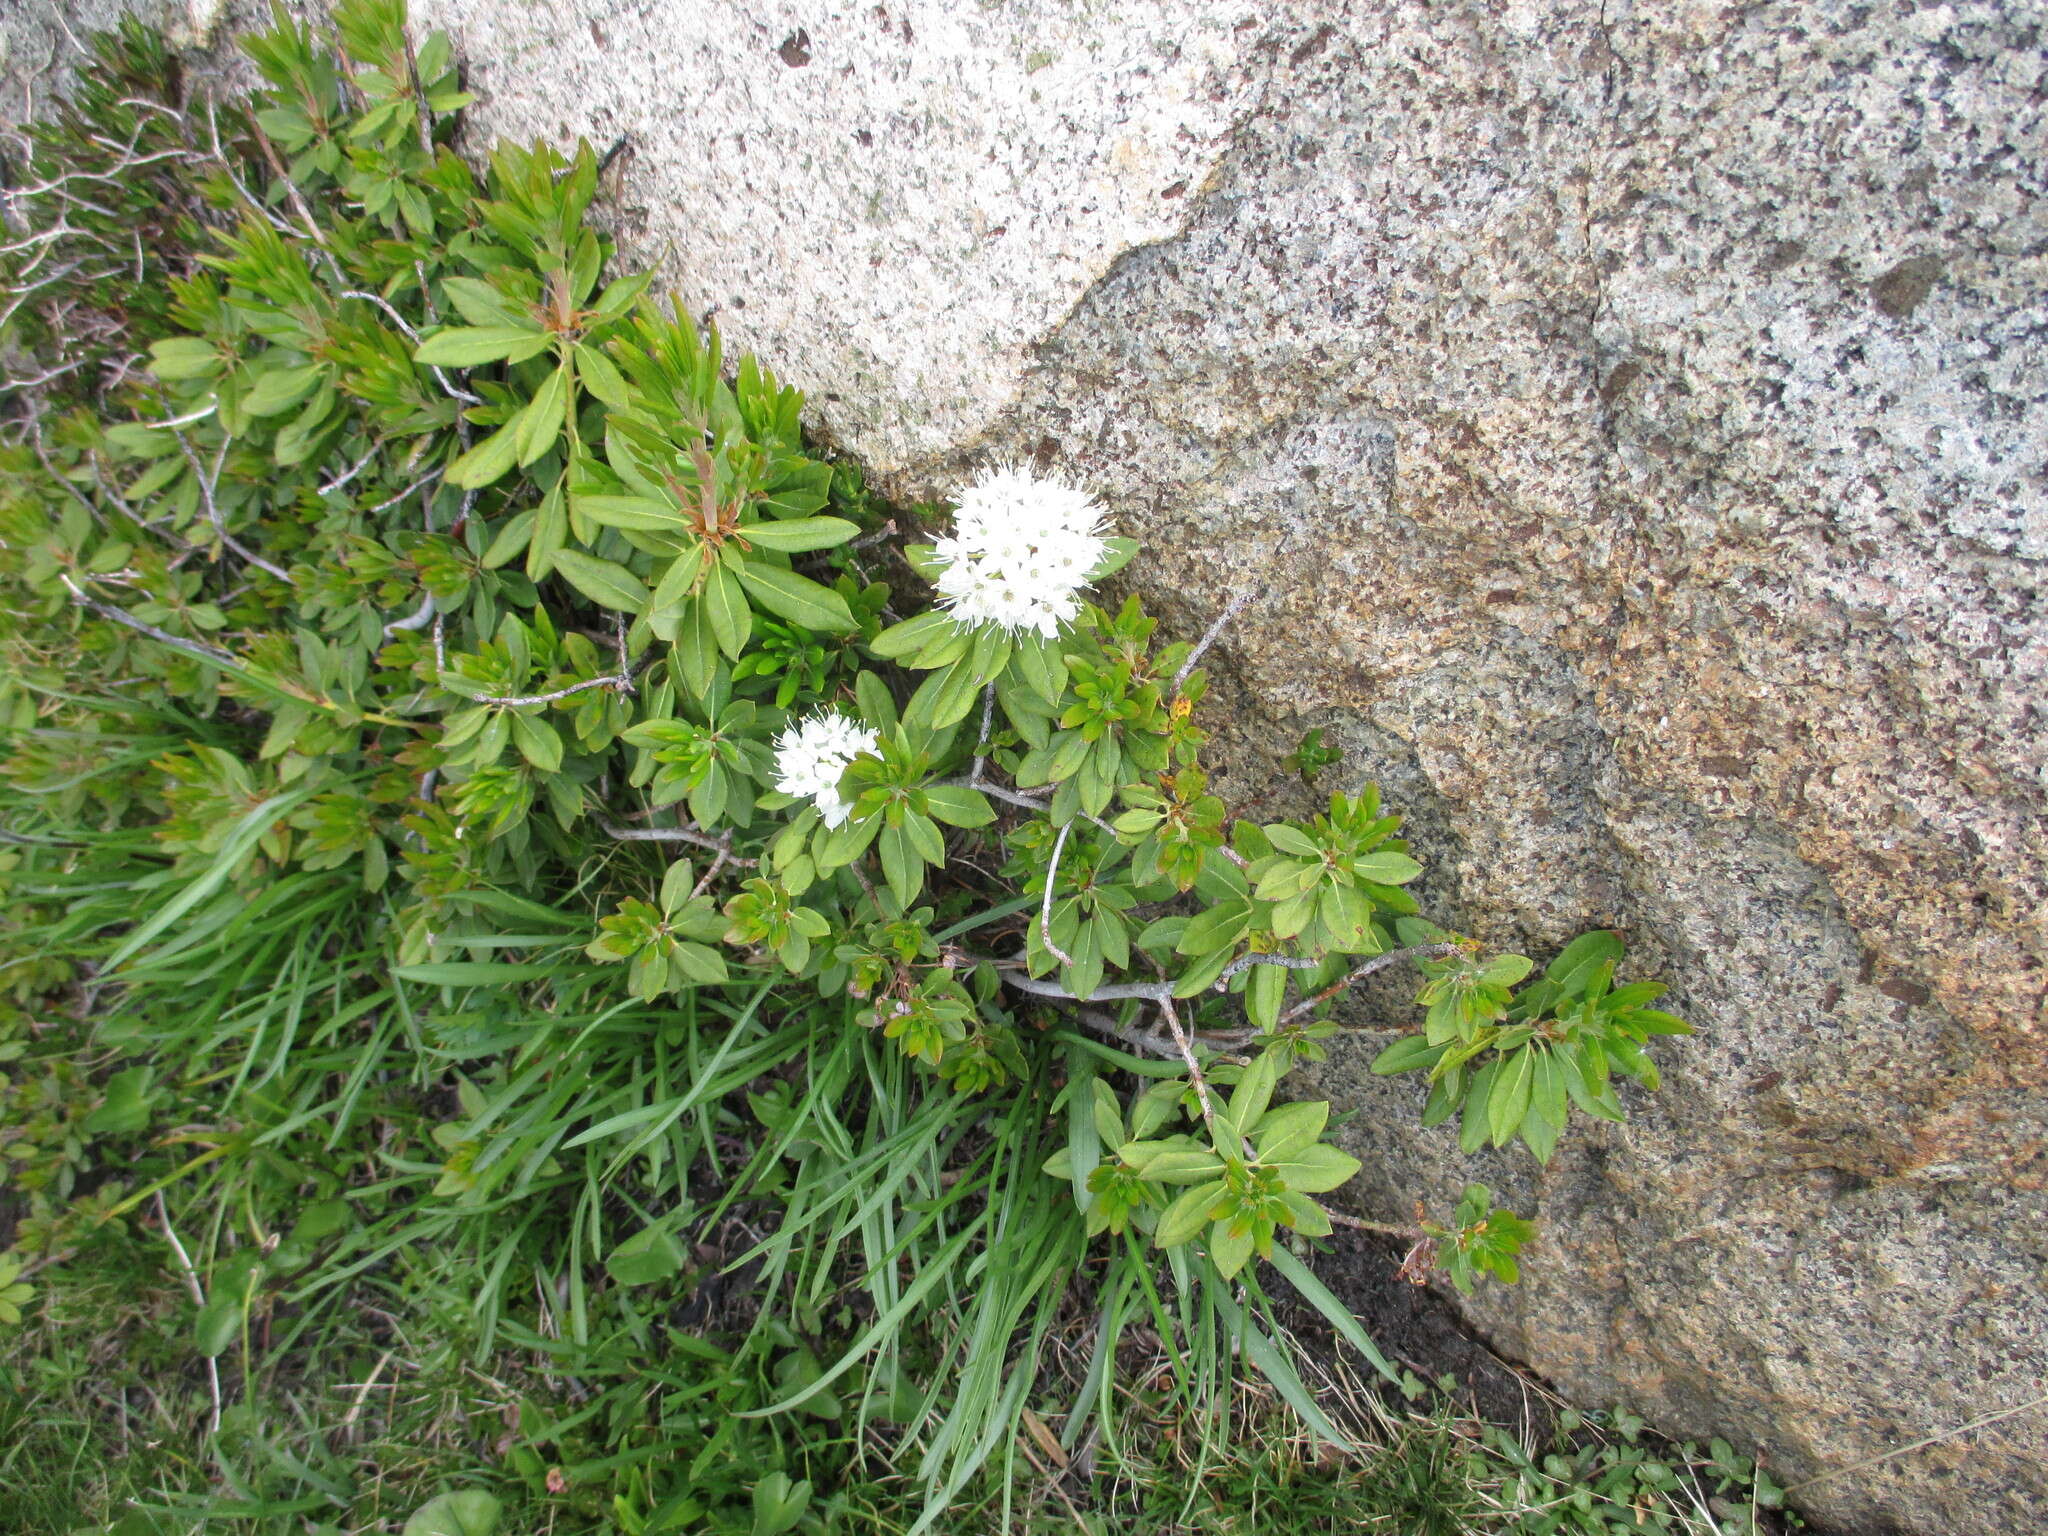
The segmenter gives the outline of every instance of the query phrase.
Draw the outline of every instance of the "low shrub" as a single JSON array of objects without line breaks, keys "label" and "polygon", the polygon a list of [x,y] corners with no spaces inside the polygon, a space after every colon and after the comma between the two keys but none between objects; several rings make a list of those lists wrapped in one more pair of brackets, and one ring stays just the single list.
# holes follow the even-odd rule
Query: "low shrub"
[{"label": "low shrub", "polygon": [[[1407,890],[1421,870],[1370,786],[1301,821],[1234,818],[1201,768],[1202,660],[1231,613],[1197,643],[1164,642],[1136,597],[1097,604],[1095,590],[1138,553],[1084,488],[998,464],[942,508],[880,509],[855,470],[806,448],[797,393],[625,274],[590,216],[606,167],[593,151],[500,145],[479,172],[450,147],[465,97],[445,37],[412,40],[398,0],[348,0],[327,37],[287,17],[244,45],[267,87],[245,102],[200,100],[141,28],[106,38],[78,96],[27,139],[1,266],[13,400],[0,465],[7,986],[5,1151],[18,1167],[0,1321],[28,1306],[40,1275],[150,1227],[185,1293],[214,1435],[265,1441],[247,1406],[293,1388],[321,1339],[457,1373],[516,1349],[547,1389],[506,1393],[506,1468],[562,1500],[549,1450],[595,1434],[621,1529],[812,1528],[814,1474],[887,1451],[930,1522],[1016,1457],[1073,1314],[1093,1327],[1054,1441],[1060,1455],[1121,1436],[1120,1353],[1139,1334],[1170,1343],[1172,1400],[1205,1423],[1247,1360],[1289,1413],[1333,1445],[1348,1438],[1305,1384],[1265,1281],[1274,1272],[1391,1383],[1399,1374],[1306,1262],[1343,1213],[1323,1203],[1360,1165],[1330,1141],[1328,1104],[1283,1098],[1289,1070],[1321,1055],[1349,986],[1390,966],[1416,969],[1422,1018],[1373,1068],[1428,1076],[1427,1125],[1455,1120],[1466,1151],[1518,1141],[1547,1161],[1573,1112],[1619,1121],[1615,1074],[1655,1087],[1648,1040],[1682,1030],[1650,982],[1618,982],[1618,937],[1586,934],[1539,970],[1427,922]],[[1404,1229],[1412,1268],[1512,1280],[1531,1228],[1475,1184],[1455,1211]],[[298,1493],[237,1495],[251,1519],[348,1483],[301,1445],[270,1463]],[[360,1326],[381,1294],[431,1342]],[[658,1446],[688,1486],[663,1492],[640,1470]],[[1305,779],[1334,760],[1318,739],[1296,754]]]}]

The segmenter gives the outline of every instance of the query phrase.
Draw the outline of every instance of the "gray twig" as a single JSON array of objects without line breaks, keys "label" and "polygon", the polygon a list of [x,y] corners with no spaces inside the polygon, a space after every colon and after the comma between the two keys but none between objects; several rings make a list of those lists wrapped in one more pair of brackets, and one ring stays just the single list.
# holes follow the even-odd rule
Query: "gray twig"
[{"label": "gray twig", "polygon": [[383,636],[388,639],[395,633],[417,630],[426,626],[435,616],[435,603],[431,593],[423,596],[419,607],[407,617],[390,622],[383,627]]},{"label": "gray twig", "polygon": [[58,572],[59,578],[76,601],[102,617],[130,628],[162,643],[185,652],[211,664],[233,667],[235,663],[230,653],[173,635],[134,617],[116,606],[100,602],[86,594],[72,579],[68,573]]},{"label": "gray twig", "polygon": [[277,217],[264,203],[260,201],[243,181],[222,145],[217,118],[217,102],[209,96],[207,103],[207,114],[214,159],[219,163],[242,199],[257,216],[266,221],[279,233],[296,234],[289,224]]},{"label": "gray twig", "polygon": [[[161,1190],[155,1194],[155,1204],[160,1226],[177,1260],[181,1272],[195,1305],[203,1309],[208,1302],[188,1253],[172,1227]],[[210,1355],[207,1360],[212,1406],[210,1433],[217,1435],[220,1429],[222,1412],[222,1398],[217,1361]]]},{"label": "gray twig", "polygon": [[1099,986],[1085,998],[1080,998],[1059,983],[1032,977],[1020,971],[1006,969],[1001,973],[1005,984],[1030,994],[1068,1002],[1103,1002],[1129,1000],[1145,1000],[1157,1005],[1171,999],[1171,983],[1128,983]]},{"label": "gray twig", "polygon": [[1259,953],[1249,953],[1234,961],[1219,974],[1213,990],[1222,991],[1230,979],[1253,966],[1266,965],[1295,970],[1314,970],[1323,962],[1293,957]]},{"label": "gray twig", "polygon": [[318,487],[318,493],[323,495],[342,489],[361,473],[376,457],[382,445],[373,445],[365,455],[341,474]]},{"label": "gray twig", "polygon": [[[1085,1025],[1142,1053],[1170,1060],[1181,1059],[1178,1047],[1172,1042],[1141,1030],[1124,1026],[1103,1011],[1075,1005],[1069,1012]],[[1219,1058],[1235,1065],[1247,1065],[1247,1058],[1218,1051]]]},{"label": "gray twig", "polygon": [[703,875],[695,884],[690,894],[692,899],[701,895],[710,886],[722,867],[733,860],[731,849],[732,829],[727,828],[718,835],[715,856]]},{"label": "gray twig", "polygon": [[1073,824],[1071,821],[1062,824],[1058,831],[1046,875],[1040,917],[1040,932],[1045,948],[1065,965],[1070,966],[1074,964],[1072,957],[1059,947],[1052,938],[1050,927],[1050,914],[1054,896],[1059,865],[1064,846]]},{"label": "gray twig", "polygon": [[189,441],[182,432],[173,430],[173,435],[197,483],[207,518],[221,544],[246,561],[289,585],[295,584],[289,573],[257,554],[228,533],[217,499],[218,480],[231,443],[230,439],[223,437],[210,474],[203,468]]},{"label": "gray twig", "polygon": [[1211,1132],[1212,1142],[1215,1134],[1215,1112],[1208,1085],[1190,1040],[1180,1023],[1177,1012],[1170,994],[1159,999],[1159,1006],[1189,1073],[1190,1080],[1196,1092],[1205,1124]]},{"label": "gray twig", "polygon": [[395,506],[409,498],[412,494],[436,479],[443,473],[440,469],[435,469],[420,477],[408,485],[401,491],[375,506],[368,509],[365,515],[372,515]]},{"label": "gray twig", "polygon": [[1202,656],[1216,641],[1227,626],[1252,600],[1263,592],[1263,586],[1245,588],[1232,597],[1189,654],[1172,679],[1176,691],[1196,666]]},{"label": "gray twig", "polygon": [[584,681],[545,693],[519,696],[475,696],[475,702],[502,707],[522,707],[551,703],[598,687],[609,687],[620,692],[632,692],[632,677],[625,673],[607,675]]},{"label": "gray twig", "polygon": [[[389,301],[371,291],[350,289],[342,291],[339,296],[368,302],[380,308],[417,348],[421,339],[418,332]],[[437,365],[426,365],[444,392],[460,402],[479,406],[485,403],[482,398],[454,385]]]},{"label": "gray twig", "polygon": [[616,840],[644,842],[680,842],[702,847],[715,852],[724,852],[729,863],[746,867],[757,867],[758,860],[730,853],[729,844],[722,846],[719,838],[690,828],[626,828],[602,819],[599,824],[606,834]]},{"label": "gray twig", "polygon": [[969,786],[979,787],[984,775],[995,700],[995,686],[991,682],[984,689],[981,717],[976,740],[975,754],[967,782]]},{"label": "gray twig", "polygon": [[[617,624],[615,637],[619,670],[615,673],[580,682],[548,693],[526,696],[478,696],[476,702],[506,707],[518,707],[550,703],[597,687],[608,686],[621,693],[632,693],[634,676],[639,669],[630,663],[627,653],[627,632],[622,618]],[[652,661],[650,657],[643,660],[643,666]]]},{"label": "gray twig", "polygon": [[432,114],[423,82],[419,73],[417,57],[410,31],[404,31],[405,60],[409,86],[415,102],[417,135],[419,148],[430,163],[435,159],[435,152],[432,140]]},{"label": "gray twig", "polygon": [[1313,1011],[1316,1006],[1347,989],[1361,979],[1400,961],[1436,958],[1459,952],[1465,946],[1452,942],[1440,942],[1412,946],[1385,952],[1364,962],[1342,978],[1283,1013],[1277,1022],[1286,1024]]}]

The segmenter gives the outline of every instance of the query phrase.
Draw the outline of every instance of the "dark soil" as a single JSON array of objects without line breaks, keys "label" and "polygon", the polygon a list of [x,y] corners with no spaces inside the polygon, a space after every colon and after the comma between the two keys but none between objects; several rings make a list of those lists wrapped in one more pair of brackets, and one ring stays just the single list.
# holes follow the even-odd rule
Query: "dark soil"
[{"label": "dark soil", "polygon": [[1328,1240],[1332,1253],[1315,1266],[1318,1277],[1352,1310],[1389,1360],[1437,1386],[1446,1375],[1456,1380],[1448,1390],[1462,1408],[1501,1426],[1525,1431],[1525,1442],[1548,1443],[1555,1428],[1556,1407],[1535,1377],[1506,1363],[1472,1332],[1447,1300],[1430,1287],[1416,1285],[1398,1276],[1405,1245],[1387,1237],[1341,1228]]}]

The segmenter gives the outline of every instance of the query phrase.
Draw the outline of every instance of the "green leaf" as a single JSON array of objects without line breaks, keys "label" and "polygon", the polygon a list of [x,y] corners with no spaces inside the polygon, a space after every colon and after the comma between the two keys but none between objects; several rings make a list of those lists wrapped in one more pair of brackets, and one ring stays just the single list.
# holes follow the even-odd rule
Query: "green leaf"
[{"label": "green leaf", "polygon": [[1358,878],[1385,885],[1401,885],[1413,881],[1421,874],[1422,869],[1419,863],[1405,854],[1389,851],[1380,851],[1361,856],[1354,861],[1354,872]]},{"label": "green leaf", "polygon": [[589,393],[611,410],[624,411],[631,407],[632,397],[628,386],[614,364],[596,347],[579,345],[574,352],[577,376]]},{"label": "green leaf", "polygon": [[554,565],[557,572],[582,594],[603,607],[637,615],[647,607],[649,595],[646,587],[621,565],[563,548],[554,555]]},{"label": "green leaf", "polygon": [[1322,849],[1315,841],[1294,826],[1284,823],[1267,824],[1263,829],[1274,847],[1283,852],[1306,858],[1321,859]]},{"label": "green leaf", "polygon": [[151,1096],[149,1090],[153,1073],[149,1066],[140,1066],[117,1073],[108,1082],[105,1096],[101,1104],[84,1118],[84,1130],[95,1135],[131,1135],[144,1129],[148,1125]]},{"label": "green leaf", "polygon": [[1046,704],[1057,704],[1066,688],[1069,674],[1066,661],[1057,641],[1034,635],[1021,635],[1016,641],[1011,665],[1013,674],[1022,678],[1029,689]]},{"label": "green leaf", "polygon": [[442,288],[456,309],[472,326],[496,329],[513,329],[530,333],[534,328],[505,296],[480,279],[451,275],[443,279]]},{"label": "green leaf", "polygon": [[1097,1090],[1105,1087],[1095,1075],[1095,1060],[1085,1051],[1069,1048],[1068,1123],[1068,1141],[1061,1155],[1067,1159],[1066,1176],[1070,1179],[1077,1209],[1086,1212],[1094,1199],[1088,1188],[1088,1179],[1100,1161],[1104,1140],[1113,1145],[1122,1139],[1120,1122],[1106,1138],[1096,1110]]},{"label": "green leaf", "polygon": [[1534,1053],[1536,1057],[1530,1107],[1561,1128],[1568,1114],[1567,1069],[1560,1064],[1551,1050],[1544,1049]]},{"label": "green leaf", "polygon": [[1137,541],[1124,537],[1112,536],[1104,539],[1105,551],[1104,557],[1089,574],[1090,584],[1098,582],[1121,569],[1135,556],[1140,547]]},{"label": "green leaf", "polygon": [[497,480],[513,467],[516,460],[519,421],[515,419],[499,429],[456,459],[443,477],[451,484],[467,489],[481,488]]},{"label": "green leaf", "polygon": [[956,632],[957,626],[946,612],[935,608],[881,631],[867,648],[880,659],[901,659],[917,653],[933,640]]},{"label": "green leaf", "polygon": [[714,633],[708,604],[700,599],[688,603],[676,628],[670,660],[678,680],[692,697],[701,698],[708,694],[718,666],[718,644]]},{"label": "green leaf", "polygon": [[1517,954],[1506,954],[1491,959],[1481,968],[1480,979],[1487,985],[1505,988],[1513,987],[1521,982],[1533,968],[1533,962],[1527,957]]},{"label": "green leaf", "polygon": [[752,1490],[753,1524],[747,1536],[783,1536],[802,1521],[810,1503],[812,1488],[808,1480],[792,1482],[786,1473],[774,1472],[762,1478]]},{"label": "green leaf", "polygon": [[717,951],[702,944],[691,942],[677,942],[671,947],[670,956],[687,980],[697,985],[714,986],[726,984],[730,978],[723,956]]},{"label": "green leaf", "polygon": [[898,901],[906,908],[912,904],[922,887],[924,876],[924,863],[915,854],[902,828],[884,825],[877,836],[876,843],[886,881]]},{"label": "green leaf", "polygon": [[1277,1023],[1281,1006],[1284,1001],[1289,972],[1283,967],[1257,964],[1248,974],[1246,986],[1246,1003],[1248,1019],[1259,1030],[1271,1030]]},{"label": "green leaf", "polygon": [[1170,1204],[1160,1217],[1154,1232],[1155,1241],[1160,1247],[1169,1248],[1190,1241],[1210,1224],[1210,1212],[1227,1188],[1220,1179],[1186,1189]]},{"label": "green leaf", "polygon": [[325,374],[327,365],[315,363],[293,368],[272,369],[262,374],[242,400],[242,409],[252,416],[264,417],[280,414],[309,395]]},{"label": "green leaf", "polygon": [[508,517],[494,535],[480,562],[485,570],[497,570],[525,551],[531,539],[536,515],[535,509],[527,508]]},{"label": "green leaf", "polygon": [[441,1494],[416,1511],[407,1522],[402,1536],[493,1536],[501,1522],[502,1503],[490,1494],[475,1489]]},{"label": "green leaf", "polygon": [[1533,1051],[1525,1047],[1502,1057],[1496,1071],[1487,1102],[1487,1127],[1495,1145],[1503,1145],[1521,1123],[1530,1103],[1534,1066]]},{"label": "green leaf", "polygon": [[507,326],[448,328],[426,339],[414,352],[414,361],[424,365],[471,367],[499,361],[518,362],[537,356],[549,346],[551,337],[545,330]]},{"label": "green leaf", "polygon": [[1327,1123],[1330,1107],[1327,1102],[1310,1100],[1281,1105],[1265,1114],[1252,1133],[1262,1162],[1287,1163],[1319,1139]]},{"label": "green leaf", "polygon": [[1340,1186],[1356,1174],[1363,1165],[1358,1159],[1326,1144],[1318,1143],[1303,1149],[1285,1162],[1272,1165],[1287,1188],[1308,1194],[1325,1193]]},{"label": "green leaf", "polygon": [[563,759],[563,747],[559,734],[544,720],[535,715],[513,714],[511,721],[511,735],[516,746],[528,763],[543,772],[554,773],[560,769]]},{"label": "green leaf", "polygon": [[954,827],[971,829],[987,825],[994,821],[996,814],[988,799],[977,790],[961,785],[938,785],[927,788],[925,792],[931,816]]},{"label": "green leaf", "polygon": [[667,502],[645,497],[579,493],[576,497],[576,506],[581,514],[604,526],[643,531],[678,533],[685,527],[680,511]]},{"label": "green leaf", "polygon": [[912,812],[904,815],[903,830],[909,846],[925,863],[934,867],[945,867],[945,844],[937,823],[930,818]]},{"label": "green leaf", "polygon": [[1572,941],[1545,970],[1545,978],[1558,984],[1568,997],[1585,986],[1603,963],[1619,960],[1625,952],[1625,947],[1614,932],[1596,929]]},{"label": "green leaf", "polygon": [[1237,943],[1251,927],[1251,909],[1246,902],[1226,899],[1193,918],[1188,924],[1175,948],[1178,953],[1193,956],[1219,952]]},{"label": "green leaf", "polygon": [[649,613],[653,615],[680,608],[691,595],[704,561],[704,546],[700,542],[686,549],[669,563],[656,586],[650,600]]},{"label": "green leaf", "polygon": [[553,446],[563,427],[569,396],[569,368],[565,365],[555,368],[517,419],[517,462],[522,467],[528,466]]},{"label": "green leaf", "polygon": [[719,649],[729,658],[738,660],[752,631],[752,612],[738,583],[723,563],[713,563],[700,593],[700,603],[706,612]]},{"label": "green leaf", "polygon": [[828,515],[787,521],[752,523],[741,528],[738,535],[752,545],[785,553],[807,552],[833,547],[849,540],[858,533],[857,524]]},{"label": "green leaf", "polygon": [[1551,1118],[1540,1105],[1532,1101],[1519,1126],[1519,1135],[1540,1164],[1547,1165],[1552,1155],[1563,1128],[1562,1120]]},{"label": "green leaf", "polygon": [[622,1285],[635,1286],[654,1283],[668,1279],[680,1272],[686,1258],[680,1243],[671,1232],[661,1226],[649,1226],[614,1247],[604,1260],[607,1272]]},{"label": "green leaf", "polygon": [[1329,1236],[1334,1230],[1327,1211],[1307,1196],[1289,1190],[1281,1196],[1289,1212],[1288,1225],[1305,1236],[1316,1237]]},{"label": "green leaf", "polygon": [[1210,1257],[1219,1272],[1226,1280],[1234,1277],[1252,1255],[1255,1240],[1252,1229],[1248,1222],[1241,1228],[1234,1226],[1227,1220],[1216,1224],[1212,1231],[1209,1246]]},{"label": "green leaf", "polygon": [[651,269],[627,275],[610,282],[602,292],[593,308],[600,315],[608,319],[616,318],[625,314],[653,279],[655,272]]},{"label": "green leaf", "polygon": [[1265,1113],[1272,1094],[1282,1073],[1287,1053],[1278,1049],[1268,1049],[1256,1057],[1240,1078],[1230,1098],[1225,1115],[1234,1125],[1240,1135],[1248,1134]]},{"label": "green leaf", "polygon": [[552,574],[554,555],[566,544],[569,532],[565,490],[567,476],[558,476],[534,512],[534,521],[524,569],[531,580],[539,581]]},{"label": "green leaf", "polygon": [[104,436],[108,443],[130,457],[152,458],[171,454],[177,451],[177,437],[171,432],[152,429],[140,423],[121,423],[105,428]]},{"label": "green leaf", "polygon": [[737,575],[749,594],[766,610],[814,631],[826,633],[845,633],[857,627],[844,598],[837,592],[790,571],[749,561],[740,564]]},{"label": "green leaf", "polygon": [[1426,1036],[1417,1034],[1396,1040],[1380,1053],[1371,1064],[1370,1071],[1377,1075],[1391,1075],[1434,1065],[1445,1047],[1441,1044],[1432,1045]]},{"label": "green leaf", "polygon": [[181,336],[155,342],[150,347],[152,357],[151,370],[160,380],[176,381],[209,376],[219,371],[221,360],[212,343],[201,337]]},{"label": "green leaf", "polygon": [[217,1358],[231,1346],[240,1330],[243,1298],[238,1288],[223,1284],[216,1286],[215,1292],[200,1310],[194,1324],[195,1347],[203,1358]]},{"label": "green leaf", "polygon": [[1190,1141],[1186,1147],[1133,1156],[1134,1143],[1126,1143],[1119,1155],[1148,1181],[1177,1185],[1198,1184],[1212,1180],[1223,1170],[1224,1162],[1212,1151],[1194,1144]]}]

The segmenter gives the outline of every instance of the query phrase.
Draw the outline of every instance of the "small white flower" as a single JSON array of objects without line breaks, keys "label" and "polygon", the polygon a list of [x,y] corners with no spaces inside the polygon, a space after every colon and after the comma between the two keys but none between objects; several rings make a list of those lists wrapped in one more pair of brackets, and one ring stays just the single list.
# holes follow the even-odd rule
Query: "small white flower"
[{"label": "small white flower", "polygon": [[1108,550],[1103,535],[1104,509],[1088,493],[1058,480],[1037,477],[1014,466],[999,464],[987,471],[961,494],[952,535],[935,543],[934,557],[947,562],[935,585],[957,621],[967,625],[991,623],[1012,631],[1033,630],[1048,638],[1080,612],[1080,593]]},{"label": "small white flower", "polygon": [[879,733],[844,715],[828,711],[810,717],[794,725],[777,738],[775,746],[776,788],[787,794],[812,798],[828,828],[843,824],[853,805],[838,792],[842,775],[856,757],[877,751]]}]

